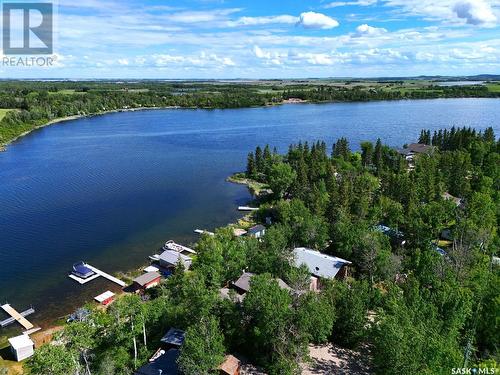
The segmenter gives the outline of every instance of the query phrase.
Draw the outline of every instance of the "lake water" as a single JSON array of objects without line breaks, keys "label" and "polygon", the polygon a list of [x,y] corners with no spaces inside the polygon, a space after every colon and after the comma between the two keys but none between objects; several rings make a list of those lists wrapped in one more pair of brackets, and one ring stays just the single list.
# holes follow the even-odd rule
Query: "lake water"
[{"label": "lake water", "polygon": [[165,240],[172,239],[188,244],[196,239],[194,228],[213,229],[238,219],[237,205],[246,203],[250,197],[245,187],[224,182],[227,175],[245,168],[247,153],[259,145],[268,143],[284,152],[291,142],[325,140],[330,145],[340,137],[347,137],[355,149],[361,141],[382,138],[386,144],[397,146],[417,139],[421,128],[435,129],[454,126],[474,126],[480,130],[492,125],[499,134],[500,101],[492,99],[454,99],[448,100],[382,102],[314,105],[308,104],[233,110],[161,110],[117,113],[58,124],[38,130],[12,144],[6,152],[0,153],[0,302],[7,301],[20,310],[32,304],[38,311],[31,319],[39,324],[62,315],[108,289],[115,290],[108,281],[98,279],[82,287],[66,277],[73,263],[82,259],[107,272],[132,269],[147,262],[147,256],[155,253]]}]

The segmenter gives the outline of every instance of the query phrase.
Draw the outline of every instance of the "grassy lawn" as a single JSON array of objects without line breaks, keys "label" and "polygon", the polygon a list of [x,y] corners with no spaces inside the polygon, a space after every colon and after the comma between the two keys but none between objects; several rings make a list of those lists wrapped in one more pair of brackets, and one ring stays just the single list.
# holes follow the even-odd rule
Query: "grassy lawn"
[{"label": "grassy lawn", "polygon": [[0,109],[0,121],[4,118],[7,112],[11,111],[11,109]]},{"label": "grassy lawn", "polygon": [[491,92],[496,92],[494,93],[500,92],[500,82],[497,83],[487,84],[488,90]]}]

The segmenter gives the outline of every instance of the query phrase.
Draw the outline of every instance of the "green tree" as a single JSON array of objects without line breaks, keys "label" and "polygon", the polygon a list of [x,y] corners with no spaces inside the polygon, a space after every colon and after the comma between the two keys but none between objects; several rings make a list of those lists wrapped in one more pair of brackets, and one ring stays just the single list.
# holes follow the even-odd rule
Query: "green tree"
[{"label": "green tree", "polygon": [[278,163],[273,165],[270,169],[268,179],[268,183],[275,196],[279,198],[283,197],[284,193],[287,192],[296,178],[296,173],[289,164],[282,163]]},{"label": "green tree", "polygon": [[54,375],[65,375],[75,373],[78,369],[78,354],[73,351],[67,349],[61,345],[56,345],[48,344],[36,349],[33,357],[29,361],[29,366],[31,373],[35,374]]},{"label": "green tree", "polygon": [[202,318],[198,323],[191,326],[187,329],[184,343],[181,349],[178,361],[179,367],[185,375],[203,375],[212,373],[223,360],[225,351],[224,342],[224,337],[220,329],[218,321],[214,316]]}]

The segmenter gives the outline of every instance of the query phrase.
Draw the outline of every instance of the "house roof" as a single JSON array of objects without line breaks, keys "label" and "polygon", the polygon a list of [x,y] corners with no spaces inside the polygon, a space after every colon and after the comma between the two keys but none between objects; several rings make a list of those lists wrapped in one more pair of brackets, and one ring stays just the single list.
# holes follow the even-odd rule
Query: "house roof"
[{"label": "house roof", "polygon": [[334,278],[342,267],[352,263],[344,259],[323,254],[318,251],[306,248],[294,248],[294,258],[295,266],[300,267],[303,263],[307,266],[310,272],[317,277]]},{"label": "house roof", "polygon": [[224,362],[217,368],[226,374],[230,375],[234,375],[237,371],[240,365],[240,360],[235,357],[232,355],[227,355],[224,360]]},{"label": "house roof", "polygon": [[156,280],[157,279],[161,278],[161,275],[157,272],[149,272],[139,276],[134,279],[133,280],[133,281],[141,286],[144,286]]},{"label": "house roof", "polygon": [[250,281],[254,274],[249,272],[244,272],[234,283],[233,281],[233,285],[242,290],[246,292],[250,291]]},{"label": "house roof", "polygon": [[418,143],[411,143],[413,144],[409,144],[406,148],[407,149],[414,153],[429,153],[433,151],[434,150],[434,146]]},{"label": "house roof", "polygon": [[248,233],[247,232],[247,231],[243,229],[239,228],[234,228],[233,230],[233,234],[238,237],[242,236]]},{"label": "house roof", "polygon": [[10,338],[8,340],[11,346],[14,350],[16,350],[34,345],[33,341],[30,339],[28,335],[22,335]]},{"label": "house roof", "polygon": [[99,295],[94,298],[97,302],[101,303],[110,298],[114,297],[115,295],[116,294],[110,291],[107,291]]},{"label": "house roof", "polygon": [[442,198],[445,200],[449,200],[454,202],[456,206],[458,206],[462,204],[462,199],[460,198],[458,198],[452,195],[447,192],[446,192],[442,194]]},{"label": "house roof", "polygon": [[179,260],[186,266],[186,265],[191,263],[192,259],[188,256],[182,254],[176,251],[172,250],[166,250],[159,256],[161,261],[163,261],[170,264],[175,265],[177,264]]},{"label": "house roof", "polygon": [[259,224],[252,227],[248,230],[248,234],[256,234],[260,232],[265,231],[266,227],[260,224]]},{"label": "house roof", "polygon": [[182,330],[174,328],[170,328],[169,330],[163,337],[160,341],[163,343],[180,347],[184,342],[185,336],[185,332]]},{"label": "house roof", "polygon": [[176,375],[179,373],[178,367],[177,360],[179,356],[179,349],[170,349],[155,360],[137,369],[134,375]]},{"label": "house roof", "polygon": [[[255,274],[248,272],[244,272],[240,277],[239,279],[234,282],[233,281],[233,285],[242,290],[246,293],[250,290],[250,281],[251,279]],[[277,281],[279,286],[283,289],[291,290],[291,288],[282,280],[278,278],[274,279]]]}]

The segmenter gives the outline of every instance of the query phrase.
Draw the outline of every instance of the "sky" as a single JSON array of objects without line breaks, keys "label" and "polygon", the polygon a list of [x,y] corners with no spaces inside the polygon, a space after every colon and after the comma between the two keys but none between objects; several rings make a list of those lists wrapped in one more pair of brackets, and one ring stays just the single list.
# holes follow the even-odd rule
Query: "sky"
[{"label": "sky", "polygon": [[[394,76],[500,74],[500,0],[281,0],[188,0],[184,1],[172,0],[151,1],[143,0],[60,0],[56,2],[54,56],[55,61],[52,67],[16,67],[0,65],[0,78],[95,78],[206,79],[263,78],[382,77]],[[0,59],[5,57],[0,49]]]}]

